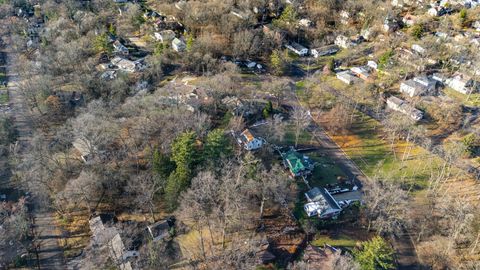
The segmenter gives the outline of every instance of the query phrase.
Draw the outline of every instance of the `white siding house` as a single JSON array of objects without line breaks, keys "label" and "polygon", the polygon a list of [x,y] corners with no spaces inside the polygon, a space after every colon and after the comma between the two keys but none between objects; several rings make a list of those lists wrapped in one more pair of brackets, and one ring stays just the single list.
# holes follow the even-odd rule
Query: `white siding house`
[{"label": "white siding house", "polygon": [[423,112],[413,107],[403,100],[393,96],[387,99],[386,104],[387,102],[387,107],[391,109],[392,110],[400,112],[406,115],[415,121],[420,121],[423,117]]},{"label": "white siding house", "polygon": [[309,50],[309,49],[295,42],[292,42],[292,43],[285,45],[285,47],[296,54],[300,56],[305,56],[308,54]]},{"label": "white siding house", "polygon": [[313,49],[311,50],[311,54],[316,58],[324,56],[331,55],[336,53],[341,49],[336,45],[329,45],[331,46],[326,46],[318,48]]},{"label": "white siding house", "polygon": [[246,150],[250,151],[258,149],[262,147],[264,142],[261,138],[255,138],[248,128],[241,133],[239,138],[238,139],[238,143],[242,145]]},{"label": "white siding house", "polygon": [[175,37],[176,36],[174,31],[170,30],[163,30],[165,31],[156,32],[154,33],[154,37],[156,40],[161,42],[164,43],[172,41]]},{"label": "white siding house", "polygon": [[177,38],[174,38],[172,41],[172,46],[173,50],[177,51],[178,52],[183,52],[186,48],[186,43],[181,40]]},{"label": "white siding house", "polygon": [[349,38],[343,35],[340,35],[336,37],[335,41],[335,45],[336,45],[342,48],[346,49],[354,47],[356,44]]},{"label": "white siding house", "polygon": [[463,74],[459,73],[455,73],[453,77],[448,80],[447,81],[447,85],[450,87],[454,90],[463,94],[469,94],[477,90],[477,84],[470,76]]},{"label": "white siding house", "polygon": [[330,218],[334,218],[338,216],[342,209],[338,203],[326,189],[316,187],[305,193],[306,200],[307,198],[308,203],[304,205],[304,209],[309,217],[316,216],[322,219]]},{"label": "white siding house", "polygon": [[343,82],[349,85],[351,85],[355,83],[358,79],[357,78],[352,72],[347,70],[347,71],[338,72],[336,75],[337,78]]}]

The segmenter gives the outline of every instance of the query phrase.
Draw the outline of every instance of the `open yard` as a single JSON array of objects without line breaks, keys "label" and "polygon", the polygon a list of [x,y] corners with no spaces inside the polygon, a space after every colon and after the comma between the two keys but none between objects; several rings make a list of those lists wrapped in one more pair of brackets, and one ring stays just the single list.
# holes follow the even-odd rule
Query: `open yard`
[{"label": "open yard", "polygon": [[480,93],[472,94],[469,96],[458,92],[448,87],[447,87],[442,91],[448,96],[460,102],[465,105],[472,106],[480,106]]},{"label": "open yard", "polygon": [[339,234],[338,236],[320,235],[315,236],[315,240],[312,241],[312,245],[322,247],[325,245],[329,245],[337,248],[348,249],[353,249],[358,241],[344,234]]},{"label": "open yard", "polygon": [[393,145],[384,138],[381,125],[375,120],[361,113],[357,113],[350,133],[345,135],[331,134],[333,139],[362,170],[370,177],[378,177],[399,182],[415,189],[422,189],[426,186],[431,173],[439,169],[442,164],[442,160],[438,157],[434,156],[424,149],[406,141],[398,140],[393,143]]},{"label": "open yard", "polygon": [[7,91],[2,91],[4,90],[0,91],[0,104],[7,104],[9,101],[9,95]]}]

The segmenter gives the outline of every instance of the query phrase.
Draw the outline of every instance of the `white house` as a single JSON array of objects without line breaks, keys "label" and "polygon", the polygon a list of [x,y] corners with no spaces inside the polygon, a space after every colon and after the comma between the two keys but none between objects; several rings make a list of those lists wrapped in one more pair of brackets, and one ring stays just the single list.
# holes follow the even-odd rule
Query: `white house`
[{"label": "white house", "polygon": [[400,112],[406,115],[415,121],[420,121],[423,117],[423,112],[413,107],[403,100],[393,96],[392,96],[388,98],[386,102],[389,109]]},{"label": "white house", "polygon": [[440,73],[436,73],[432,74],[432,79],[438,82],[439,83],[443,84],[447,81],[447,77],[444,75]]},{"label": "white house", "polygon": [[367,62],[367,66],[374,70],[378,70],[378,65],[375,61],[371,61],[371,60]]},{"label": "white house", "polygon": [[426,88],[421,84],[413,80],[409,80],[402,82],[400,85],[400,91],[406,94],[411,97],[415,96],[419,96],[425,93],[426,92]]},{"label": "white house", "polygon": [[164,31],[156,32],[154,33],[154,37],[156,40],[161,42],[164,43],[172,41],[176,36],[174,31],[170,30],[162,30]]},{"label": "white house", "polygon": [[350,20],[350,16],[351,17],[349,12],[345,10],[341,10],[343,11],[340,11],[339,16],[340,14],[340,22],[345,25],[349,24]]},{"label": "white house", "polygon": [[336,37],[335,41],[335,45],[336,45],[342,48],[346,49],[354,47],[356,44],[349,38],[343,35],[340,35]]},{"label": "white house", "polygon": [[383,28],[384,32],[392,32],[396,31],[399,27],[398,23],[396,19],[390,16],[388,16],[384,19]]},{"label": "white house", "polygon": [[426,49],[417,44],[413,44],[411,48],[413,48],[411,49],[421,55],[424,55],[426,53]]},{"label": "white house", "polygon": [[178,52],[183,52],[186,48],[186,43],[181,40],[177,38],[174,38],[172,41],[172,46],[173,50],[177,51]]},{"label": "white house", "polygon": [[338,52],[341,49],[336,45],[328,45],[330,46],[319,47],[321,48],[316,48],[311,50],[311,54],[316,58],[329,55],[332,55]]},{"label": "white house", "polygon": [[92,233],[91,240],[89,245],[98,247],[100,251],[101,250],[108,250],[108,255],[112,261],[116,264],[119,269],[126,270],[132,270],[131,262],[130,261],[134,258],[138,258],[141,254],[136,250],[130,250],[126,248],[120,235],[120,233],[115,226],[105,226],[100,216],[98,216],[89,220],[89,226]]},{"label": "white house", "polygon": [[313,22],[311,20],[304,18],[302,19],[300,19],[298,23],[299,23],[300,26],[307,27],[311,27],[313,26]]},{"label": "white house", "polygon": [[300,56],[305,56],[308,54],[309,50],[309,49],[295,42],[292,42],[292,43],[285,45],[285,47],[296,54]]},{"label": "white house", "polygon": [[392,6],[398,7],[402,7],[406,5],[409,5],[410,4],[410,0],[392,0],[391,2]]},{"label": "white house", "polygon": [[476,31],[480,31],[480,21],[476,20],[478,21],[474,21],[472,24],[472,26]]},{"label": "white house", "polygon": [[453,77],[447,80],[447,85],[453,89],[454,90],[463,94],[469,94],[475,91],[477,91],[477,83],[469,76],[465,74],[460,73],[456,72]]},{"label": "white house", "polygon": [[355,83],[358,79],[357,78],[351,71],[347,70],[347,71],[338,72],[336,75],[337,79],[338,79],[343,82],[349,85],[351,85]]},{"label": "white house", "polygon": [[127,47],[122,44],[119,40],[116,40],[113,44],[114,50],[117,54],[118,53],[125,55],[128,55],[129,53],[129,51]]},{"label": "white house", "polygon": [[353,74],[354,74],[358,77],[364,80],[368,80],[369,79],[371,74],[370,75],[370,70],[368,66],[360,66],[358,67],[353,67],[350,69]]},{"label": "white house", "polygon": [[436,80],[431,79],[430,77],[424,76],[414,77],[413,79],[402,82],[400,86],[400,91],[410,96],[410,97],[423,95],[425,94],[429,94],[436,90]]},{"label": "white house", "polygon": [[310,202],[304,205],[304,209],[309,217],[316,216],[323,219],[328,218],[335,218],[343,210],[338,203],[326,189],[316,187],[305,193],[305,197]]},{"label": "white house", "polygon": [[362,36],[364,40],[368,41],[372,41],[377,35],[378,34],[377,31],[372,28],[368,27],[361,30],[360,35],[361,36]]},{"label": "white house", "polygon": [[127,72],[132,73],[138,71],[142,69],[142,60],[133,61],[125,58],[120,57],[116,56],[118,57],[114,57],[111,61],[112,64],[118,67],[118,69]]},{"label": "white house", "polygon": [[241,133],[239,138],[237,139],[239,144],[243,145],[246,150],[250,151],[258,149],[262,147],[264,142],[263,139],[254,137],[248,128]]}]

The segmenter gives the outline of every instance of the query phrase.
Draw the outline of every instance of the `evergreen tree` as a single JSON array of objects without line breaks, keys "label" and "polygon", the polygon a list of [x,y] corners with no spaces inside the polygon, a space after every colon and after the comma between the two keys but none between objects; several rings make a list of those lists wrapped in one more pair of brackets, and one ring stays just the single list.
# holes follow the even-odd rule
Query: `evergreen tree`
[{"label": "evergreen tree", "polygon": [[181,192],[188,188],[194,167],[198,160],[198,152],[195,144],[196,142],[196,134],[193,132],[185,132],[175,139],[172,145],[172,153],[171,160],[175,163],[176,167],[174,172],[169,175],[165,189],[165,194],[168,205],[172,210],[176,207],[177,199]]},{"label": "evergreen tree", "polygon": [[94,48],[97,53],[105,52],[111,54],[113,51],[113,46],[110,44],[108,35],[106,34],[108,33],[103,33],[103,34],[96,36],[94,40],[93,45]]},{"label": "evergreen tree", "polygon": [[362,270],[382,270],[395,269],[393,255],[393,250],[383,238],[378,235],[370,240],[363,243],[363,248],[359,250],[355,250],[354,253],[355,258],[360,265]]},{"label": "evergreen tree", "polygon": [[268,101],[263,110],[262,111],[263,116],[265,119],[271,116],[273,112],[273,106],[271,101]]},{"label": "evergreen tree", "polygon": [[164,154],[157,149],[156,149],[153,154],[152,161],[152,167],[153,173],[163,179],[167,179],[171,173],[175,170],[175,162],[171,161],[170,157]]},{"label": "evergreen tree", "polygon": [[186,45],[186,49],[187,51],[191,51],[194,41],[193,35],[191,33],[187,35]]},{"label": "evergreen tree", "polygon": [[282,26],[291,25],[295,24],[297,21],[297,15],[295,9],[292,5],[287,5],[278,19],[273,21],[274,24],[278,26]]},{"label": "evergreen tree", "polygon": [[232,150],[228,139],[223,129],[216,129],[209,132],[206,138],[204,150],[204,154],[203,156],[206,161],[210,163],[213,163],[219,160],[221,156],[226,156],[230,154]]},{"label": "evergreen tree", "polygon": [[281,56],[281,52],[277,50],[274,50],[271,55],[270,57],[270,61],[272,69],[273,69],[275,74],[280,75],[284,72],[284,63]]}]

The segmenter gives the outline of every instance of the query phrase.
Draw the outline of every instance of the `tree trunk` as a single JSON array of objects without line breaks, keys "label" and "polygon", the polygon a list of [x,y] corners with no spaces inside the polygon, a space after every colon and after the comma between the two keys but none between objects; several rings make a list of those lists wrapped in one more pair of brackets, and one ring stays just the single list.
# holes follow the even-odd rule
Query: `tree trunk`
[{"label": "tree trunk", "polygon": [[263,198],[261,199],[260,210],[260,220],[264,219],[263,218],[264,208],[265,199]]},{"label": "tree trunk", "polygon": [[155,220],[154,210],[154,206],[152,202],[150,202],[150,204],[149,208],[151,216],[152,216],[153,222],[155,222],[156,218]]},{"label": "tree trunk", "polygon": [[470,251],[471,254],[474,254],[475,251],[477,246],[480,239],[480,231],[477,235],[476,239],[471,250]]}]

